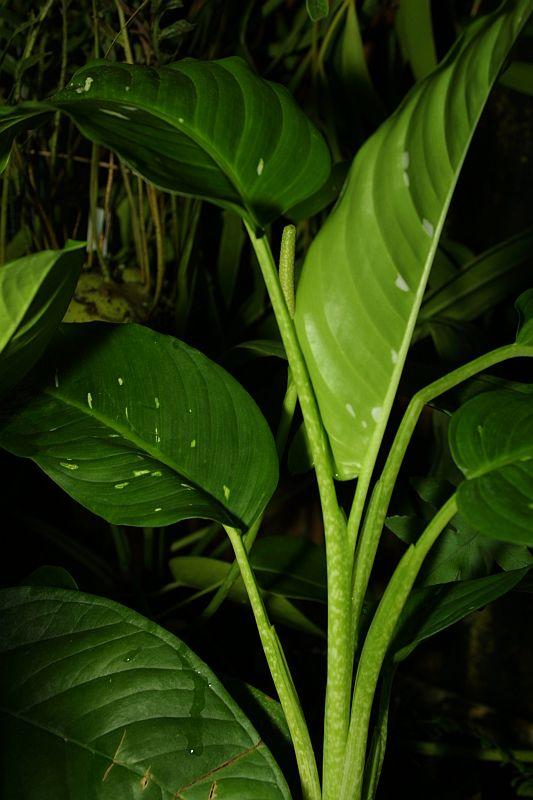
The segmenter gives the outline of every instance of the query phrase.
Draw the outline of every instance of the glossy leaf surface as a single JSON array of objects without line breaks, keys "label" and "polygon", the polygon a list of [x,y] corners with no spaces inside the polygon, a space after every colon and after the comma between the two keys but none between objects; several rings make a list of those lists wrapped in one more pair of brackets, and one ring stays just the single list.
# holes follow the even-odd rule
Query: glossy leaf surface
[{"label": "glossy leaf surface", "polygon": [[250,526],[269,500],[277,481],[277,458],[272,434],[254,401],[228,373],[195,350],[172,337],[161,335],[139,325],[63,325],[50,358],[49,369],[26,388],[25,397],[17,397],[12,407],[5,407],[0,425],[0,445],[16,454],[33,459],[50,477],[79,502],[112,523],[134,525],[167,525],[183,518],[204,517],[243,527]]},{"label": "glossy leaf surface", "polygon": [[110,601],[71,591],[33,587],[2,591],[0,605],[2,668],[2,724],[7,764],[0,782],[6,800],[23,797],[27,800],[130,800],[137,797],[149,800],[205,800],[216,797],[231,800],[289,800],[289,793],[281,773],[259,736],[210,670],[178,639],[134,612]]},{"label": "glossy leaf surface", "polygon": [[399,108],[362,147],[354,161],[340,199],[308,251],[297,293],[296,324],[335,459],[337,476],[346,479],[357,475],[369,446],[379,443],[390,411],[444,220],[461,166],[488,94],[508,53],[533,7],[530,0],[512,0],[496,13],[474,22],[434,73],[416,85]]},{"label": "glossy leaf surface", "polygon": [[481,394],[468,401],[452,416],[449,432],[451,450],[454,460],[467,479],[459,487],[457,492],[458,506],[461,513],[472,526],[484,534],[500,540],[520,544],[533,545],[533,395],[500,390]]},{"label": "glossy leaf surface", "polygon": [[63,251],[43,251],[6,263],[0,270],[0,394],[3,394],[13,386],[28,372],[41,356],[63,318],[75,288],[83,261],[84,245],[70,242]]},{"label": "glossy leaf surface", "polygon": [[[55,95],[44,107],[66,112],[88,138],[116,152],[131,168],[162,189],[206,198],[236,211],[257,225],[264,225],[318,190],[327,179],[330,171],[330,156],[324,140],[285,88],[259,78],[242,59],[233,57],[214,61],[182,60],[158,69],[114,62],[96,61],[77,71],[67,87]],[[4,151],[22,124],[31,127],[32,119],[20,122],[26,107],[0,110],[0,133],[4,130]],[[28,113],[43,117],[38,104],[31,104]]]}]

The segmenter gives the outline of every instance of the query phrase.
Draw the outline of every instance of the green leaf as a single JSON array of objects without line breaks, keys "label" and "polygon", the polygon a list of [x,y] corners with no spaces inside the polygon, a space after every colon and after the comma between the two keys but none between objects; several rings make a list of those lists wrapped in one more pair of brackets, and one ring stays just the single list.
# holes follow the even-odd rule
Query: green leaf
[{"label": "green leaf", "polygon": [[393,644],[394,660],[400,661],[406,658],[420,642],[449,627],[480,608],[495,600],[516,587],[528,572],[527,568],[490,576],[474,580],[429,587],[415,590],[410,597],[398,624],[397,633]]},{"label": "green leaf", "polygon": [[[264,225],[318,190],[327,179],[330,171],[330,156],[322,136],[296,104],[286,88],[259,78],[242,59],[234,57],[215,61],[183,60],[158,69],[113,62],[95,61],[76,72],[69,84],[46,104],[46,109],[57,109],[68,114],[87,138],[113,150],[134,170],[162,189],[205,198],[235,211],[255,224]],[[31,125],[31,119],[19,122],[27,106],[16,109],[0,109],[0,128],[11,141],[22,124]],[[32,103],[27,113],[43,113]]]},{"label": "green leaf", "polygon": [[531,0],[517,0],[506,3],[499,11],[472,24],[437,70],[416,85],[397,111],[367,141],[356,156],[340,199],[308,251],[298,289],[295,321],[335,459],[336,474],[345,480],[359,474],[364,454],[379,444],[394,398],[435,251],[457,178],[485,101],[503,63],[532,8]]},{"label": "green leaf", "polygon": [[500,80],[501,84],[506,87],[533,97],[533,63],[524,61],[515,61],[510,64],[508,68],[503,74]]},{"label": "green leaf", "polygon": [[[171,559],[169,563],[170,570],[177,584],[202,591],[217,588],[225,579],[231,567],[229,563],[213,558],[198,556],[182,556]],[[304,614],[274,586],[272,590],[263,590],[263,598],[270,617],[274,620],[295,629],[320,637],[324,636],[323,631]],[[228,594],[228,600],[241,605],[249,605],[249,598],[240,576],[235,582]],[[265,576],[258,573],[257,578],[260,585]],[[266,577],[271,580],[271,574]]]},{"label": "green leaf", "polygon": [[324,18],[328,16],[329,12],[329,0],[306,0],[306,5],[307,11],[309,16],[312,21],[317,21]]},{"label": "green leaf", "polygon": [[77,800],[128,800],[137,796],[151,800],[205,800],[216,797],[232,800],[291,800],[284,779],[258,734],[210,670],[178,639],[134,612],[112,602],[76,592],[31,587],[2,591],[0,600],[2,668],[2,736],[10,769],[5,771],[2,782],[5,797],[44,800],[73,797]]},{"label": "green leaf", "polygon": [[520,321],[519,328],[516,339],[517,343],[523,345],[533,345],[533,289],[529,289],[519,297],[515,304],[518,312]]},{"label": "green leaf", "polygon": [[396,29],[403,57],[410,63],[414,77],[418,80],[424,77],[434,69],[437,63],[437,59],[433,31],[431,7],[431,0],[400,0],[399,8],[395,17]]},{"label": "green leaf", "polygon": [[31,586],[52,587],[73,590],[78,590],[78,586],[75,580],[69,572],[62,567],[56,566],[41,566],[35,570],[25,579],[20,584],[24,586]]},{"label": "green leaf", "polygon": [[65,313],[76,285],[83,261],[84,244],[69,242],[63,251],[44,251],[6,263],[0,270],[0,395],[8,391],[31,369],[43,353]]},{"label": "green leaf", "polygon": [[452,417],[449,430],[450,445],[453,458],[467,479],[457,490],[458,510],[471,525],[482,533],[502,541],[529,545],[533,545],[533,395],[501,390],[478,395],[466,402]]},{"label": "green leaf", "polygon": [[114,524],[161,526],[192,517],[203,517],[243,528],[249,527],[261,512],[275,489],[278,469],[275,445],[270,430],[252,398],[228,373],[195,350],[172,337],[162,335],[141,326],[91,323],[62,326],[48,361],[48,371],[26,387],[26,394],[2,409],[0,421],[0,445],[15,454],[33,459],[51,478],[80,503]]},{"label": "green leaf", "polygon": [[269,536],[258,539],[253,546],[250,559],[257,579],[262,588],[288,598],[326,603],[327,598],[326,562],[324,549],[301,537]]},{"label": "green leaf", "polygon": [[527,283],[533,258],[533,228],[529,229],[501,243],[481,254],[468,263],[447,282],[436,290],[428,293],[423,301],[417,323],[421,325],[437,317],[444,317],[448,320],[472,321],[490,310],[499,302],[523,288]]}]

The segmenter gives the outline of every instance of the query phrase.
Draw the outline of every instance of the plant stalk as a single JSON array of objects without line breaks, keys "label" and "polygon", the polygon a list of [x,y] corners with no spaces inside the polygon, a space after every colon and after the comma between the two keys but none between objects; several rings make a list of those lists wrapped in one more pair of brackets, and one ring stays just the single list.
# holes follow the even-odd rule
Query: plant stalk
[{"label": "plant stalk", "polygon": [[323,800],[338,800],[349,720],[350,698],[353,659],[350,592],[350,559],[346,544],[345,523],[338,505],[334,483],[330,468],[329,447],[319,413],[307,368],[279,279],[276,267],[266,235],[258,235],[247,221],[246,227],[256,254],[277,321],[298,395],[314,463],[324,522],[327,563],[328,621],[327,676],[324,728],[323,783]]},{"label": "plant stalk", "polygon": [[369,580],[381,534],[396,481],[404,456],[423,408],[435,398],[477,374],[497,364],[513,358],[522,357],[533,357],[533,347],[515,344],[511,344],[494,350],[456,369],[418,391],[411,400],[398,429],[380,478],[374,487],[364,524],[355,561],[353,580],[353,594],[352,598],[354,625],[357,629]]},{"label": "plant stalk", "polygon": [[248,555],[240,532],[236,529],[224,526],[233,547],[235,555],[250,602],[265,655],[285,716],[291,735],[299,770],[304,800],[321,800],[320,782],[313,749],[308,730],[295,687],[276,633],[268,618],[260,592],[248,560]]},{"label": "plant stalk", "polygon": [[369,725],[376,688],[385,657],[394,635],[397,623],[425,558],[435,541],[457,512],[457,503],[455,493],[439,510],[415,544],[410,546],[397,566],[380,602],[370,627],[363,646],[358,666],[353,697],[351,718],[346,750],[346,759],[341,791],[339,800],[361,800]]}]

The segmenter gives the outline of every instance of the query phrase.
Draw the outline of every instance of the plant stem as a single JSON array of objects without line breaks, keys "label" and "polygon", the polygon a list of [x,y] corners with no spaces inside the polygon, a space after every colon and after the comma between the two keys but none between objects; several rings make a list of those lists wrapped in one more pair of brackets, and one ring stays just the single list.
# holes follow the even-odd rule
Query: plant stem
[{"label": "plant stem", "polygon": [[321,796],[319,777],[314,754],[308,730],[294,685],[276,633],[269,620],[249,562],[247,553],[240,532],[233,528],[224,526],[233,547],[242,577],[250,602],[261,641],[272,677],[289,727],[298,765],[304,800],[320,800]]},{"label": "plant stem", "polygon": [[[279,458],[283,455],[297,400],[296,389],[289,372],[287,388],[283,403],[281,416],[276,437],[276,444]],[[226,577],[209,603],[200,615],[199,621],[206,622],[218,609],[227,597],[240,573],[238,563],[234,561]],[[261,526],[263,515],[256,521],[244,535],[244,543],[248,554],[251,550]]]},{"label": "plant stem", "polygon": [[354,626],[357,628],[381,533],[398,474],[406,451],[423,408],[435,398],[477,374],[501,362],[518,357],[533,357],[533,347],[512,344],[494,350],[460,367],[418,391],[412,398],[400,424],[380,478],[374,488],[364,524],[355,562],[353,582],[353,603]]},{"label": "plant stem", "polygon": [[362,791],[368,732],[375,691],[383,663],[394,634],[397,623],[424,560],[431,547],[458,510],[455,493],[440,509],[426,528],[416,543],[407,550],[398,565],[382,597],[366,637],[359,662],[355,684],[342,787],[339,800],[360,800]]},{"label": "plant stem", "polygon": [[256,254],[277,321],[298,395],[313,459],[319,491],[324,523],[327,564],[328,618],[327,677],[324,729],[323,788],[323,800],[338,800],[342,767],[348,729],[353,656],[351,623],[350,582],[350,559],[346,544],[345,524],[337,502],[336,492],[330,468],[329,447],[319,413],[308,372],[281,286],[272,254],[266,235],[258,236],[250,224],[245,224]]}]

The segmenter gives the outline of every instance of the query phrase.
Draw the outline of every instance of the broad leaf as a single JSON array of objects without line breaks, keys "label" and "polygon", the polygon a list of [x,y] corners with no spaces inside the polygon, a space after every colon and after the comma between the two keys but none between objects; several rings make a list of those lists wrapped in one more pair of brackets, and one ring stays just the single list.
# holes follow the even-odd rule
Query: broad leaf
[{"label": "broad leaf", "polygon": [[474,580],[429,587],[415,590],[410,597],[398,624],[397,633],[393,644],[394,660],[400,661],[407,657],[418,644],[454,624],[480,608],[497,599],[517,586],[528,572],[527,568],[498,574]]},{"label": "broad leaf", "polygon": [[358,475],[365,452],[379,444],[393,401],[429,273],[452,193],[471,139],[493,82],[532,8],[531,0],[512,0],[493,15],[474,21],[436,71],[416,85],[397,111],[378,130],[357,153],[339,202],[309,249],[297,293],[296,324],[335,459],[337,476],[346,479]]},{"label": "broad leaf", "polygon": [[396,29],[403,58],[409,62],[415,79],[423,78],[434,69],[437,63],[436,51],[433,32],[431,0],[400,0],[399,7],[395,19]]},{"label": "broad leaf", "polygon": [[0,395],[4,393],[17,383],[32,367],[41,356],[65,314],[76,285],[83,261],[83,244],[71,242],[61,251],[44,251],[6,263],[0,270]]},{"label": "broad leaf", "polygon": [[484,534],[510,543],[533,545],[533,395],[500,390],[481,394],[466,402],[452,417],[449,430],[450,446],[454,460],[467,479],[458,487],[457,496],[459,511],[472,526]]},{"label": "broad leaf", "polygon": [[312,21],[317,21],[325,17],[329,14],[329,0],[306,0],[306,6],[309,16]]},{"label": "broad leaf", "polygon": [[115,151],[131,168],[162,189],[206,198],[232,209],[256,224],[264,225],[318,190],[329,176],[330,158],[324,140],[285,88],[259,78],[241,58],[228,58],[215,61],[183,60],[159,69],[97,60],[79,70],[68,85],[42,107],[31,103],[27,119],[21,123],[27,106],[0,110],[0,133],[4,131],[3,151],[23,124],[32,125],[32,114],[42,121],[42,110],[59,109],[70,116],[86,137]]},{"label": "broad leaf", "polygon": [[50,477],[79,502],[112,523],[144,526],[165,525],[190,517],[204,517],[247,528],[263,510],[277,483],[277,458],[272,434],[253,400],[228,373],[195,350],[172,337],[161,335],[138,325],[88,324],[63,326],[48,360],[50,369],[27,386],[25,396],[16,398],[11,406],[4,407],[0,421],[0,445],[11,452],[33,459]]},{"label": "broad leaf", "polygon": [[109,601],[76,592],[32,587],[3,591],[0,599],[1,650],[2,654],[1,715],[6,764],[1,781],[4,797],[43,800],[72,797],[78,800],[129,800],[134,797],[150,800],[205,800],[217,797],[229,800],[289,800],[289,793],[282,775],[260,737],[211,671],[180,640],[132,611]]}]

